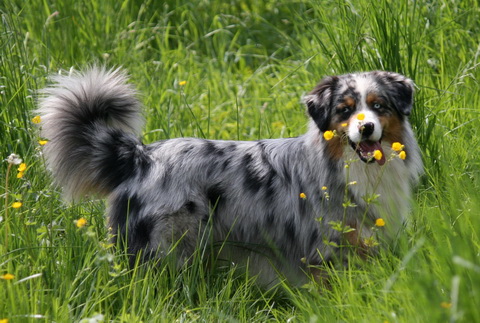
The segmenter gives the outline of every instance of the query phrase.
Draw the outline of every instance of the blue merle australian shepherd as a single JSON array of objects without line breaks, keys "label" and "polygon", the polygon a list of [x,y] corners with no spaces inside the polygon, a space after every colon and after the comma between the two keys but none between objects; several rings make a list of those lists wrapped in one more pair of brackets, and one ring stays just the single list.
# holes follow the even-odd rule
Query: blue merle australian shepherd
[{"label": "blue merle australian shepherd", "polygon": [[162,258],[175,244],[179,263],[187,263],[202,241],[221,244],[220,258],[246,265],[251,273],[259,274],[260,283],[274,282],[279,273],[294,283],[301,283],[306,277],[305,273],[320,277],[322,265],[335,263],[345,251],[349,250],[364,257],[395,238],[408,213],[412,187],[417,182],[422,170],[421,156],[408,119],[413,103],[413,82],[400,74],[380,71],[325,77],[304,99],[311,121],[307,133],[295,138],[248,141],[229,141],[182,138],[164,140],[146,145],[138,138],[143,122],[140,104],[123,71],[92,67],[81,73],[53,77],[54,85],[44,90],[37,111],[41,118],[41,136],[49,141],[43,148],[48,167],[53,172],[56,182],[63,187],[65,198],[72,200],[89,193],[107,197],[109,225],[118,241],[124,243],[134,262],[135,255],[142,254],[142,258]]}]

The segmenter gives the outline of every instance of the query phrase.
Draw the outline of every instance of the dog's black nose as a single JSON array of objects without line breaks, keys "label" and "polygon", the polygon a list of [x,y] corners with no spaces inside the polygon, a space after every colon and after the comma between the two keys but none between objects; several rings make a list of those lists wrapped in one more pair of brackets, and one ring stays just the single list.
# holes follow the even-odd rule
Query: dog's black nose
[{"label": "dog's black nose", "polygon": [[363,138],[367,138],[371,135],[373,134],[374,130],[374,125],[372,122],[368,122],[364,124],[359,128],[361,134]]}]

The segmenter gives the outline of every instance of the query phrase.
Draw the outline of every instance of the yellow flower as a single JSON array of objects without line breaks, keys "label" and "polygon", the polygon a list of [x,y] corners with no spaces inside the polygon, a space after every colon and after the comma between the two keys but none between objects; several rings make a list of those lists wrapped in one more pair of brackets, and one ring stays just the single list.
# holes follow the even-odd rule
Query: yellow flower
[{"label": "yellow flower", "polygon": [[22,171],[17,173],[17,177],[18,179],[23,178],[24,172]]},{"label": "yellow flower", "polygon": [[21,163],[18,168],[19,173],[20,172],[24,172],[27,168],[27,167],[26,163]]},{"label": "yellow flower", "polygon": [[1,276],[0,275],[0,279],[9,280],[11,280],[15,278],[15,276],[13,274],[7,273],[5,274]]},{"label": "yellow flower", "polygon": [[305,193],[301,192],[303,193],[299,193],[301,194],[299,195],[301,199],[306,199],[307,198]]},{"label": "yellow flower", "polygon": [[377,160],[381,160],[383,156],[382,152],[379,150],[375,150],[373,154],[374,158]]},{"label": "yellow flower", "polygon": [[42,146],[43,146],[48,143],[48,140],[39,140],[38,143]]},{"label": "yellow flower", "polygon": [[0,319],[0,323],[8,323],[8,319]]},{"label": "yellow flower", "polygon": [[403,144],[402,146],[402,144],[398,142],[394,142],[393,144],[392,142],[392,148],[393,150],[398,152],[403,150],[404,146]]},{"label": "yellow flower", "polygon": [[327,187],[326,186],[322,186],[321,190],[322,189],[324,191],[328,190],[327,189]]},{"label": "yellow flower", "polygon": [[447,309],[451,308],[452,304],[448,302],[441,302],[440,306],[443,308]]},{"label": "yellow flower", "polygon": [[21,207],[22,206],[22,202],[17,202],[19,201],[12,203],[12,207],[16,209]]},{"label": "yellow flower", "polygon": [[376,218],[375,225],[376,226],[381,227],[385,226],[385,222],[382,218],[378,218],[377,220]]},{"label": "yellow flower", "polygon": [[341,126],[343,127],[347,127],[348,125],[348,123],[342,123]]},{"label": "yellow flower", "polygon": [[87,224],[87,220],[86,219],[82,217],[82,218],[79,219],[75,221],[75,223],[78,228],[82,228],[83,227]]},{"label": "yellow flower", "polygon": [[398,156],[399,156],[400,159],[405,160],[406,158],[406,153],[405,151],[401,151]]},{"label": "yellow flower", "polygon": [[323,136],[327,141],[332,139],[334,136],[334,132],[329,130],[324,132]]},{"label": "yellow flower", "polygon": [[181,81],[180,80],[179,85],[182,86],[186,85],[187,81]]},{"label": "yellow flower", "polygon": [[357,119],[361,121],[362,120],[364,120],[365,116],[365,114],[364,113],[360,113],[357,115]]},{"label": "yellow flower", "polygon": [[41,121],[41,117],[37,115],[38,116],[35,116],[32,120],[33,123],[35,124],[39,124]]}]

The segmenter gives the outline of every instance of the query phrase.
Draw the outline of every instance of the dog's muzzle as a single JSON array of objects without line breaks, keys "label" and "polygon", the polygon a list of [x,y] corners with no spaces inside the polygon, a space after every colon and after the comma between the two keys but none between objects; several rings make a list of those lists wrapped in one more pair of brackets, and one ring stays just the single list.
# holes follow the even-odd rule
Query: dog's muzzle
[{"label": "dog's muzzle", "polygon": [[[368,122],[358,126],[358,130],[361,135],[361,142],[356,143],[349,139],[350,145],[358,155],[360,159],[364,162],[368,163],[372,163],[375,161],[380,165],[384,165],[386,161],[385,155],[381,144],[381,140],[375,141],[369,139],[374,132],[375,126],[373,122]],[[381,158],[375,158],[375,151],[379,151],[381,154]]]}]

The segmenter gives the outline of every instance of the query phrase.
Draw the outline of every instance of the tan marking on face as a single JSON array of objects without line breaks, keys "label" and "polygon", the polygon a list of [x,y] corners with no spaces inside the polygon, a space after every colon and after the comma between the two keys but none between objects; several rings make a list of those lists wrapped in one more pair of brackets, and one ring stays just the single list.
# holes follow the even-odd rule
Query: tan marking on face
[{"label": "tan marking on face", "polygon": [[345,105],[349,106],[350,107],[354,107],[356,102],[355,101],[352,97],[345,97],[344,100]]},{"label": "tan marking on face", "polygon": [[381,100],[379,98],[375,93],[369,93],[366,98],[366,102],[368,106],[371,106],[375,103],[380,103]]},{"label": "tan marking on face", "polygon": [[382,140],[390,143],[397,142],[403,143],[403,125],[401,120],[395,114],[390,116],[380,116],[379,119],[383,129],[383,135]]},{"label": "tan marking on face", "polygon": [[346,131],[347,127],[342,126],[342,124],[347,122],[343,121],[341,122],[332,122],[329,128],[337,134],[330,140],[326,142],[327,149],[330,156],[335,160],[340,160],[343,156],[344,150],[344,146],[349,143],[346,138]]},{"label": "tan marking on face", "polygon": [[336,109],[340,111],[347,107],[351,108],[352,109],[354,108],[356,103],[354,99],[353,98],[349,96],[345,96],[343,99],[343,101],[336,106]]}]

